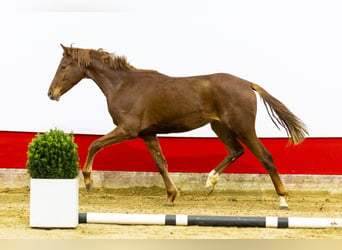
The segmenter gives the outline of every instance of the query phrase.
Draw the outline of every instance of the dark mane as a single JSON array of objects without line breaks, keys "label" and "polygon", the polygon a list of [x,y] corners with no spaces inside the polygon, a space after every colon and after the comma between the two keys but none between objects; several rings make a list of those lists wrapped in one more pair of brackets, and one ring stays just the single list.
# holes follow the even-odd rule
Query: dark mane
[{"label": "dark mane", "polygon": [[69,49],[68,47],[68,55],[72,56],[73,59],[77,61],[79,66],[84,67],[90,66],[89,65],[92,57],[97,58],[101,60],[103,64],[109,65],[111,69],[116,70],[137,70],[135,67],[129,64],[126,57],[124,56],[118,56],[113,53],[109,53],[105,51],[102,49],[95,50],[91,49],[87,49],[75,48],[70,47]]}]

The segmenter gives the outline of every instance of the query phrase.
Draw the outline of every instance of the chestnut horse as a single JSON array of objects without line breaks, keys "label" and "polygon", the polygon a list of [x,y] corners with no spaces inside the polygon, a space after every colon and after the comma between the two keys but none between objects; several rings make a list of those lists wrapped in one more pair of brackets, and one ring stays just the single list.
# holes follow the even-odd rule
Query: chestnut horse
[{"label": "chestnut horse", "polygon": [[285,129],[293,144],[297,144],[304,140],[307,131],[305,125],[283,104],[258,85],[229,74],[223,73],[199,76],[185,77],[171,77],[152,70],[144,70],[138,69],[129,64],[125,57],[108,53],[101,49],[97,50],[68,47],[61,45],[64,51],[62,58],[48,92],[48,96],[53,100],[58,101],[61,96],[84,78],[92,79],[98,86],[106,97],[109,112],[116,126],[114,130],[93,142],[90,146],[83,171],[84,180],[87,190],[91,188],[92,183],[91,174],[94,157],[99,150],[106,146],[139,137],[145,142],[164,181],[167,193],[167,204],[172,206],[179,192],[169,175],[166,161],[156,136],[157,134],[189,131],[209,123],[212,129],[227,148],[228,154],[218,166],[210,172],[207,182],[207,186],[215,186],[221,173],[232,163],[245,152],[240,142],[244,143],[247,147],[258,159],[268,172],[274,185],[276,191],[280,198],[280,207],[287,207],[286,198],[287,192],[279,176],[271,155],[256,136],[255,124],[257,105],[254,90],[260,95],[273,122],[279,124]]}]

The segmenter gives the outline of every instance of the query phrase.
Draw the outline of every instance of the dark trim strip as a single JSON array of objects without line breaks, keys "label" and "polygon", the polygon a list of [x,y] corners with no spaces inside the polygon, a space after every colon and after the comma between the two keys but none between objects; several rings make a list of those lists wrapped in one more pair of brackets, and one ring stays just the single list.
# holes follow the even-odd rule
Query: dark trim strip
[{"label": "dark trim strip", "polygon": [[287,228],[289,227],[288,218],[280,217],[278,219],[278,228]]},{"label": "dark trim strip", "polygon": [[266,218],[264,217],[243,217],[223,216],[189,216],[188,219],[188,225],[209,226],[224,226],[243,227],[266,227]]},{"label": "dark trim strip", "polygon": [[80,224],[85,223],[87,223],[87,213],[79,213],[79,215],[78,219]]},{"label": "dark trim strip", "polygon": [[165,225],[176,225],[176,215],[165,215]]}]

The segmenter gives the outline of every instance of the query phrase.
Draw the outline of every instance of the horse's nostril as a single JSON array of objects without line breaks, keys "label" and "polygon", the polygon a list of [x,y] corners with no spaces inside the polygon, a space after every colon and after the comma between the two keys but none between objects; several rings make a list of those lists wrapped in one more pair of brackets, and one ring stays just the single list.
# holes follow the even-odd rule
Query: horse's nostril
[{"label": "horse's nostril", "polygon": [[53,91],[49,91],[48,93],[48,97],[52,100],[59,101],[60,95],[56,93]]}]

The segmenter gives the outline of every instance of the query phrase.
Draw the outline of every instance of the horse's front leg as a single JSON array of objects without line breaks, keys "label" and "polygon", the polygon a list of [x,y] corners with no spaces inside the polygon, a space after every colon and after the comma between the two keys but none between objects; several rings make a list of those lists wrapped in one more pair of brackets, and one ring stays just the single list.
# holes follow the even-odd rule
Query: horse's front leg
[{"label": "horse's front leg", "polygon": [[118,127],[114,129],[114,130],[107,134],[92,142],[90,146],[89,145],[88,154],[86,160],[86,162],[82,171],[84,179],[84,182],[87,190],[90,190],[92,186],[93,182],[91,176],[92,167],[94,158],[96,153],[104,147],[110,145],[115,144],[121,142],[125,140],[132,139],[136,137],[130,133],[129,134],[127,130],[122,127]]},{"label": "horse's front leg", "polygon": [[142,138],[148,148],[161,175],[165,184],[167,195],[167,200],[165,205],[172,206],[174,205],[174,201],[179,195],[180,194],[178,190],[170,177],[168,173],[166,160],[162,153],[160,145],[156,136],[154,135],[150,135],[152,136],[145,136]]}]

